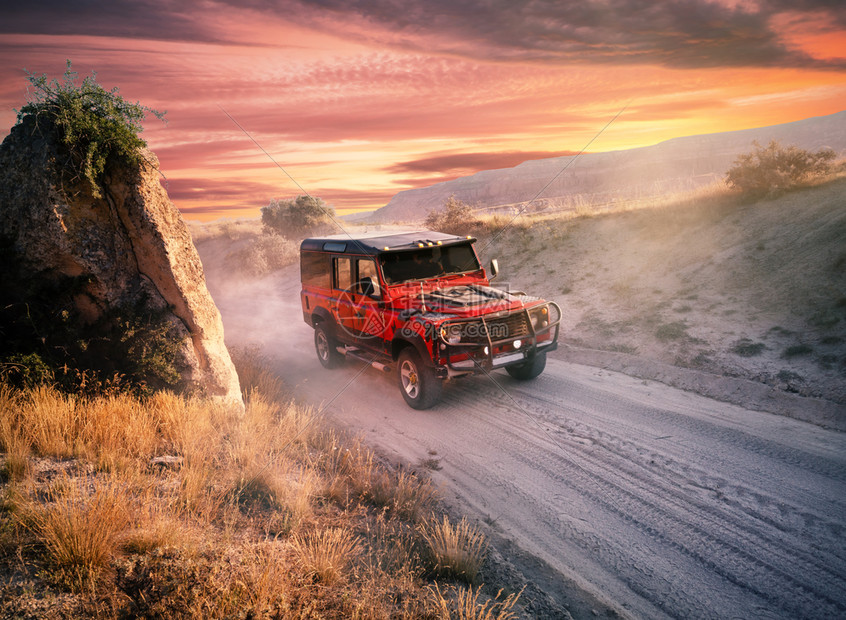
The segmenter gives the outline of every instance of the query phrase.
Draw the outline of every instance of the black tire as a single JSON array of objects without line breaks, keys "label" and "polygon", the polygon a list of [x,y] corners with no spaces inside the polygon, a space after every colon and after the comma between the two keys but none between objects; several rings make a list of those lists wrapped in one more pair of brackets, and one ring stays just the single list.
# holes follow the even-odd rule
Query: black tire
[{"label": "black tire", "polygon": [[504,367],[510,376],[518,380],[528,380],[533,379],[540,375],[545,368],[546,362],[546,353],[538,353],[532,358],[522,363]]},{"label": "black tire", "polygon": [[317,354],[318,359],[323,367],[329,369],[337,367],[343,363],[344,357],[337,349],[337,343],[332,335],[326,329],[322,323],[318,323],[315,327],[314,336],[315,349]]},{"label": "black tire", "polygon": [[401,394],[409,406],[419,410],[428,409],[438,402],[443,388],[443,381],[436,376],[433,368],[425,364],[416,350],[412,347],[407,347],[400,352],[397,364],[397,378]]}]

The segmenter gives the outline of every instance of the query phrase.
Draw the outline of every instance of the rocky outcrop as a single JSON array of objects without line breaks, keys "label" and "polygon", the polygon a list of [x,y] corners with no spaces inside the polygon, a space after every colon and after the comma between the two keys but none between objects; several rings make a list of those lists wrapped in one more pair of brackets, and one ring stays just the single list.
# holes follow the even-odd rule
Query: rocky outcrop
[{"label": "rocky outcrop", "polygon": [[222,319],[206,287],[203,268],[184,221],[159,182],[158,161],[152,151],[144,150],[140,166],[109,168],[101,190],[102,198],[95,198],[86,182],[70,180],[58,174],[56,162],[63,156],[59,148],[35,132],[32,118],[14,127],[0,148],[0,235],[26,279],[71,283],[55,301],[70,306],[62,310],[81,325],[98,325],[114,316],[152,317],[165,328],[174,350],[174,366],[179,376],[172,385],[178,390],[196,392],[243,406],[237,375],[223,340]]}]

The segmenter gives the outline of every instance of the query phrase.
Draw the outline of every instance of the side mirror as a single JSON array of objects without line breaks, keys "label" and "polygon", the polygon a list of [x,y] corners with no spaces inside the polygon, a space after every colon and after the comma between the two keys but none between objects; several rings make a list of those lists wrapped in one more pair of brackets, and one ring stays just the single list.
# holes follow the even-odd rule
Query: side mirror
[{"label": "side mirror", "polygon": [[489,276],[488,280],[493,280],[497,275],[499,271],[497,258],[493,258],[495,259],[491,259],[490,263]]},{"label": "side mirror", "polygon": [[380,293],[378,282],[376,282],[370,277],[366,277],[357,282],[357,286],[358,292],[366,296],[377,299],[381,297],[381,291]]}]

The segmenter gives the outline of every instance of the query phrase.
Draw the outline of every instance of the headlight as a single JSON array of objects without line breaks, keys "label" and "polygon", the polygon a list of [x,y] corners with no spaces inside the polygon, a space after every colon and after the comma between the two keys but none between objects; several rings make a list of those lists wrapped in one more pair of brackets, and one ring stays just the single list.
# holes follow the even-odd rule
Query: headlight
[{"label": "headlight", "polygon": [[530,318],[532,326],[535,330],[544,329],[549,323],[549,311],[548,306],[543,306],[543,307],[530,311]]},{"label": "headlight", "polygon": [[441,337],[449,343],[452,344],[458,344],[461,339],[461,326],[457,324],[453,324],[449,325],[446,325],[441,328]]}]

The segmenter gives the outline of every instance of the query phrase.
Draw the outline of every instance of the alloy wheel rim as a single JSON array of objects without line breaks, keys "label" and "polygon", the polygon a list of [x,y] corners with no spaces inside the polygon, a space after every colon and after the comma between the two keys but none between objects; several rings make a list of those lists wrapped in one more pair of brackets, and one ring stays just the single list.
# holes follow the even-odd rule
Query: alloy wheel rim
[{"label": "alloy wheel rim", "polygon": [[419,378],[414,364],[406,360],[401,367],[401,375],[402,385],[405,392],[410,398],[416,398],[419,392]]}]

